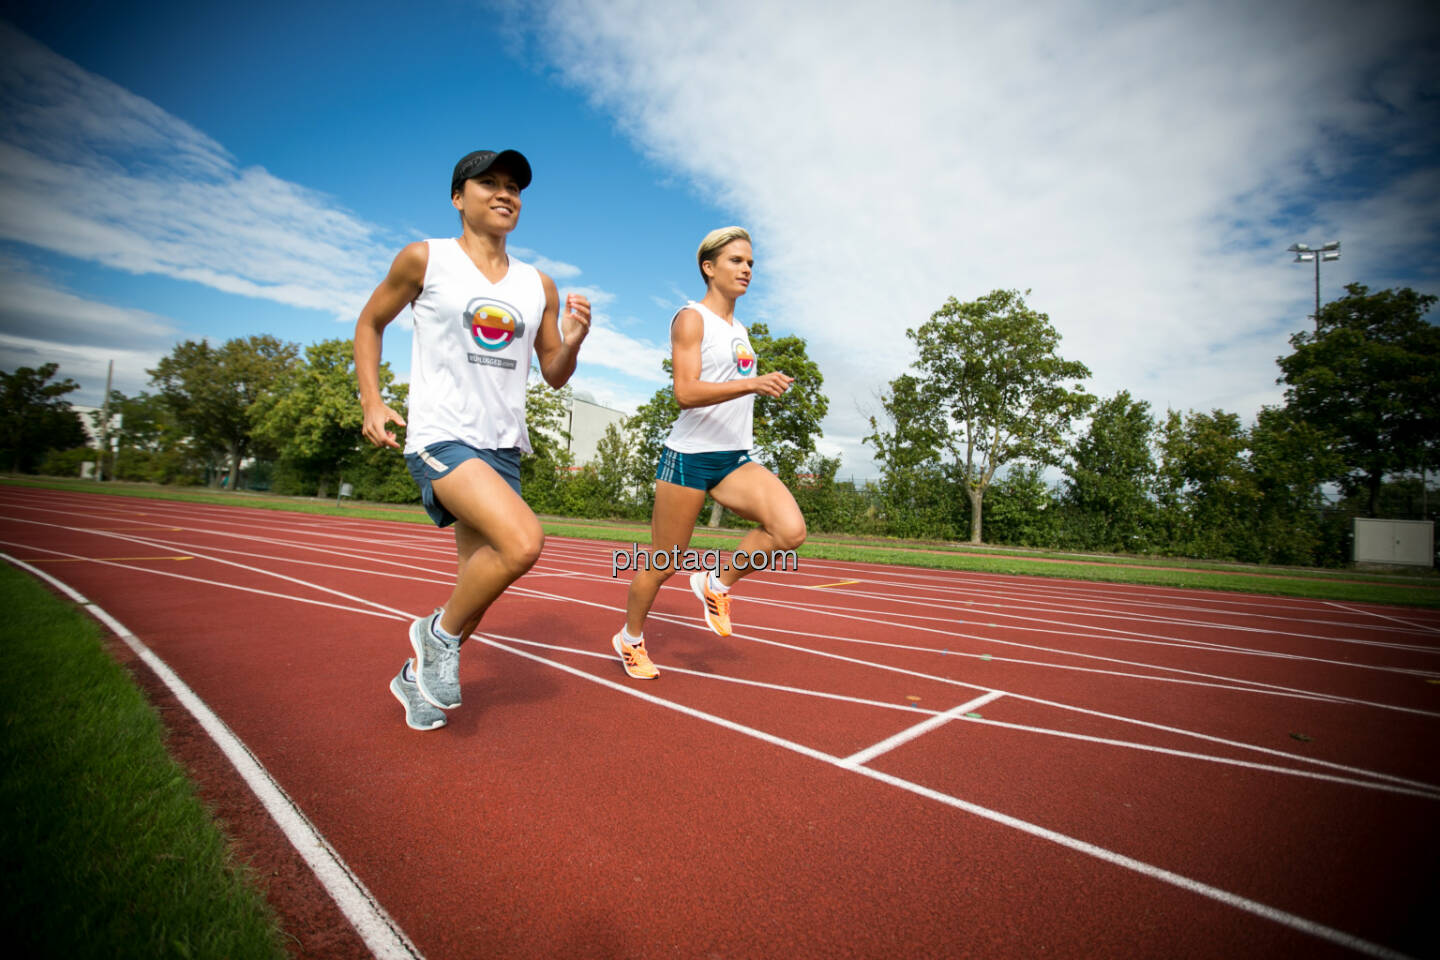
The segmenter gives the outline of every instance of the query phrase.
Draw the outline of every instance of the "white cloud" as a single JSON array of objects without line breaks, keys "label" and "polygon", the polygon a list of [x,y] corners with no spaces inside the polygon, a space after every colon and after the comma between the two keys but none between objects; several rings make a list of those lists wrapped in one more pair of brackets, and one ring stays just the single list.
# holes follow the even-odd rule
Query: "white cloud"
[{"label": "white cloud", "polygon": [[0,28],[0,112],[8,121],[0,131],[0,237],[137,274],[158,274],[200,283],[222,291],[318,310],[352,320],[386,267],[396,244],[391,236],[343,211],[324,195],[277,178],[258,167],[240,168],[219,143],[153,104],[59,56],[4,23]]},{"label": "white cloud", "polygon": [[[1327,299],[1348,279],[1396,275],[1388,264],[1403,243],[1426,243],[1430,259],[1440,236],[1434,148],[1434,30],[1412,5],[1322,3],[967,3],[732,0],[722,11],[701,2],[556,0],[541,18],[535,51],[612,115],[654,161],[681,174],[756,234],[757,269],[770,275],[771,300],[746,311],[806,337],[826,376],[833,407],[826,431],[851,468],[869,459],[862,408],[913,356],[903,330],[920,324],[951,295],[967,301],[996,288],[1032,289],[1028,303],[1049,315],[1064,337],[1061,352],[1092,367],[1091,388],[1105,396],[1126,388],[1159,409],[1230,409],[1249,418],[1261,403],[1279,401],[1274,358],[1288,351],[1287,335],[1304,324],[1313,287],[1283,251],[1294,240],[1344,239],[1344,268],[1325,274]],[[1365,151],[1385,160],[1366,172],[1355,161]]]}]

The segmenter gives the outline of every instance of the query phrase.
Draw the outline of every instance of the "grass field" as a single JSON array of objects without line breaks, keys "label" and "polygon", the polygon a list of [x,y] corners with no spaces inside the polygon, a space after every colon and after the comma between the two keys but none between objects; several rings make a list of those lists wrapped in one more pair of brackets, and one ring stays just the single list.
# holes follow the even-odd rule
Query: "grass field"
[{"label": "grass field", "polygon": [[[1394,573],[1265,566],[1153,556],[1083,554],[947,542],[921,542],[814,533],[798,553],[803,558],[862,561],[1003,574],[1020,574],[1095,581],[1237,591],[1352,602],[1375,602],[1440,608],[1440,578],[1433,569]],[[255,507],[308,513],[430,524],[420,506],[370,504],[348,500],[341,505],[331,501],[243,492],[43,478],[0,478],[0,482],[112,495]],[[581,537],[625,543],[648,543],[648,525],[634,522],[541,517],[547,535]],[[728,548],[735,544],[744,531],[698,527],[692,545],[697,548]]]},{"label": "grass field", "polygon": [[283,935],[247,870],[236,861],[182,768],[166,753],[162,723],[124,670],[102,647],[99,626],[69,603],[61,601],[24,572],[0,562],[0,601],[6,614],[0,632],[0,846],[0,896],[7,935],[16,956],[82,958],[284,958]]}]

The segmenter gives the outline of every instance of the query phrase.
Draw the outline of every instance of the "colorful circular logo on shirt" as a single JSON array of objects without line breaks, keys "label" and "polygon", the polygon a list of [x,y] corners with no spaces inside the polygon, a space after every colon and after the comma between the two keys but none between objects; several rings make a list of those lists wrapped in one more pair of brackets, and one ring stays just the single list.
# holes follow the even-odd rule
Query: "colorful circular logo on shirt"
[{"label": "colorful circular logo on shirt", "polygon": [[523,336],[525,329],[524,321],[513,307],[500,301],[486,298],[477,298],[468,304],[462,316],[473,340],[478,346],[491,351],[502,350],[516,339]]},{"label": "colorful circular logo on shirt", "polygon": [[738,372],[743,376],[749,376],[755,373],[756,365],[756,357],[748,343],[741,339],[737,338],[732,342],[732,353]]}]

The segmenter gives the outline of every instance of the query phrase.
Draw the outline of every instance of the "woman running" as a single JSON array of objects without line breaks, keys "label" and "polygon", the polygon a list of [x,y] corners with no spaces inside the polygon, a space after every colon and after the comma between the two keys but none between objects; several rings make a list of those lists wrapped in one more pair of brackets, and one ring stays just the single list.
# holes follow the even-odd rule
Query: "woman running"
[{"label": "woman running", "polygon": [[[708,492],[719,504],[760,525],[744,535],[729,563],[720,571],[693,571],[688,583],[702,605],[706,624],[719,636],[731,635],[729,589],[754,568],[741,558],[797,548],[806,538],[805,520],[786,486],[769,470],[750,459],[755,394],[779,398],[794,380],[780,371],[757,377],[757,362],[745,328],[734,316],[735,303],[748,289],[754,264],[750,237],[744,229],[731,226],[708,233],[696,253],[699,269],[707,289],[702,301],[684,306],[671,321],[673,392],[681,411],[664,445],[657,468],[650,561],[662,554],[677,556],[686,549]],[[628,592],[626,624],[611,642],[631,678],[652,679],[659,675],[646,649],[642,628],[661,585],[676,572],[668,556],[663,570],[653,562],[638,563]]]},{"label": "woman running", "polygon": [[[456,583],[443,607],[412,622],[408,637],[413,654],[390,685],[412,728],[428,731],[445,725],[444,710],[460,706],[459,657],[462,641],[473,632],[490,604],[536,562],[544,542],[542,527],[520,495],[520,456],[531,451],[525,419],[526,382],[533,348],[544,380],[556,389],[568,382],[590,323],[590,304],[581,294],[567,294],[562,318],[556,285],[548,275],[507,255],[506,242],[520,215],[522,191],[532,183],[531,165],[518,151],[473,151],[455,164],[450,199],[460,216],[461,236],[412,243],[402,250],[358,317],[354,348],[366,439],[377,446],[399,447],[387,424],[407,426],[404,454],[426,510],[438,527],[454,524],[458,563]],[[408,424],[380,398],[378,373],[383,330],[408,303],[414,318]]]}]

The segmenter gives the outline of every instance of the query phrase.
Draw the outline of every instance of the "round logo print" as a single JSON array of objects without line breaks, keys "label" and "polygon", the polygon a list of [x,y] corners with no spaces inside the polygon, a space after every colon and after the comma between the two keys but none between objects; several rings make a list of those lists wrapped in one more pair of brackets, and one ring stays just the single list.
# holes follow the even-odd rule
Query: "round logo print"
[{"label": "round logo print", "polygon": [[756,358],[754,352],[744,340],[737,338],[732,342],[732,355],[736,364],[737,371],[744,376],[753,375],[756,369]]},{"label": "round logo print", "polygon": [[477,298],[468,304],[462,316],[473,340],[479,347],[492,351],[502,350],[519,337],[523,336],[525,328],[524,321],[513,307],[500,301],[484,298]]}]

